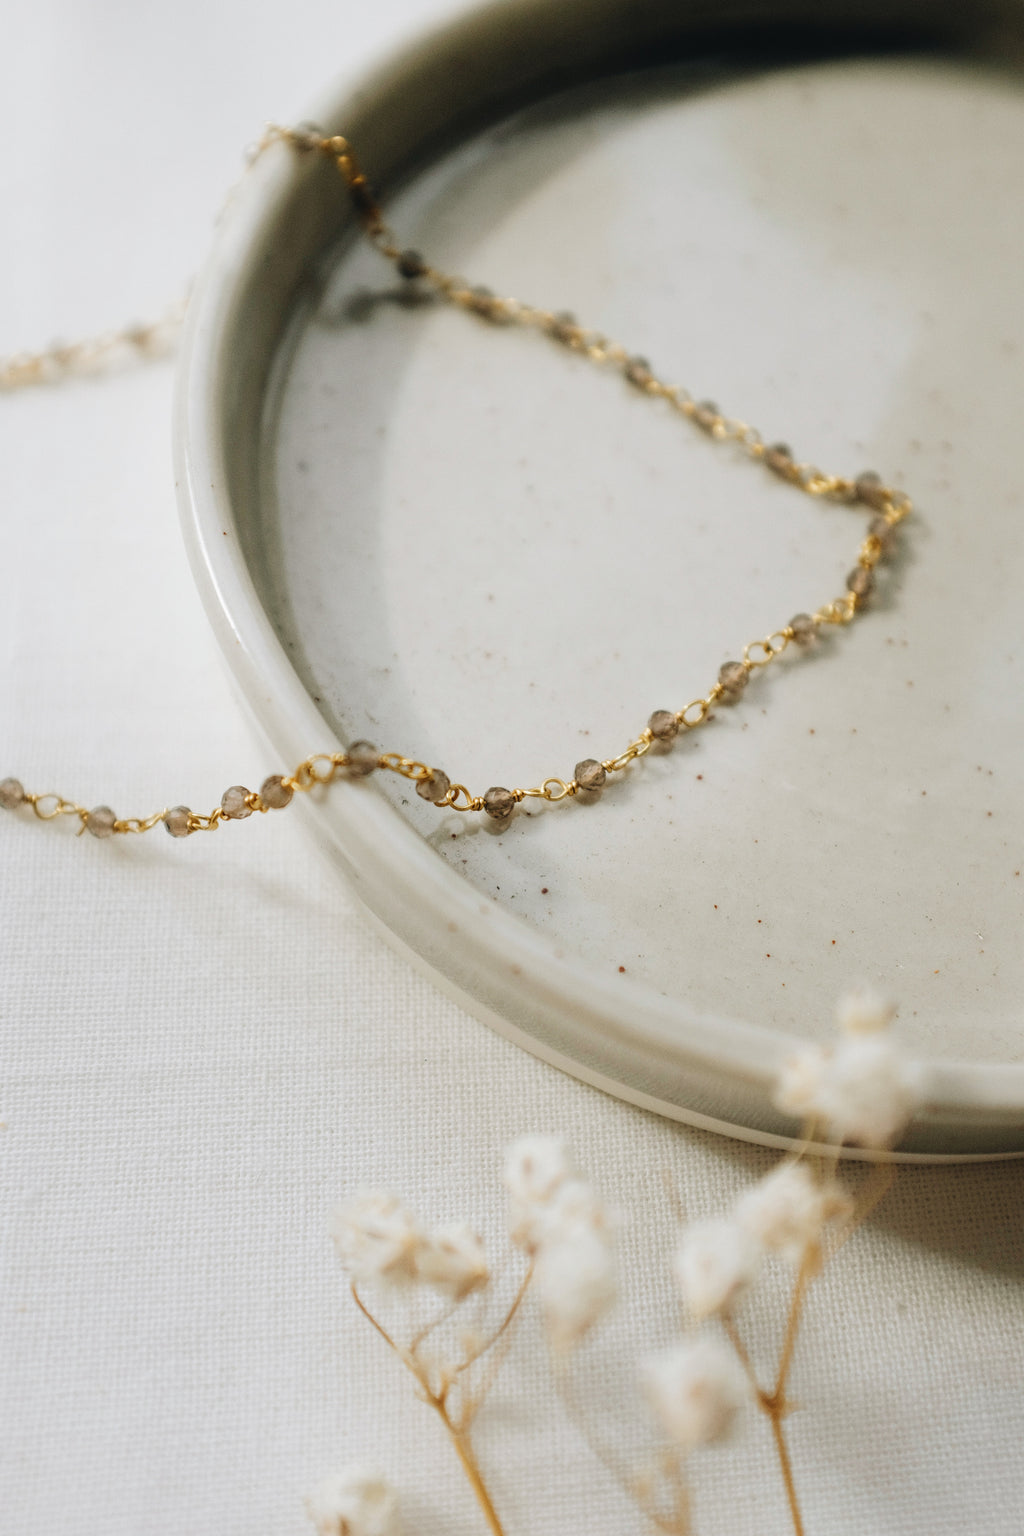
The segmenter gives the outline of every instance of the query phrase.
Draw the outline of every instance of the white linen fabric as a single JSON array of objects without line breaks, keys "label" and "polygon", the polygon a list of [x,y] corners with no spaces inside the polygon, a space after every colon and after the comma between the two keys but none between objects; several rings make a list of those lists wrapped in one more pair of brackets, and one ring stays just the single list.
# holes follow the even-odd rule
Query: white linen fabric
[{"label": "white linen fabric", "polygon": [[[350,1459],[381,1462],[401,1489],[408,1531],[467,1536],[483,1527],[436,1422],[351,1304],[326,1232],[330,1206],[359,1183],[396,1188],[430,1219],[467,1217],[501,1244],[500,1150],[523,1130],[563,1132],[598,1185],[623,1212],[628,1315],[585,1368],[586,1394],[603,1424],[629,1438],[632,1409],[619,1398],[626,1367],[679,1330],[667,1264],[675,1224],[667,1182],[693,1217],[716,1213],[773,1155],[656,1120],[557,1074],[466,1016],[384,946],[294,815],[176,844],[161,834],[104,844],[16,816],[0,821],[0,1144],[3,1382],[0,1428],[0,1528],[18,1536],[247,1536],[308,1530],[300,1493]],[[257,0],[133,7],[55,1],[9,14],[0,66],[0,180],[6,210],[0,331],[4,351],[158,312],[202,258],[213,211],[266,118],[298,118],[335,66],[351,67],[437,10],[433,0],[276,6]],[[243,725],[192,585],[178,534],[168,446],[172,369],[164,365],[0,400],[0,773],[133,813],[176,799],[206,807],[232,781],[255,783],[274,768]],[[1024,1167],[1012,1164],[901,1171],[891,1196],[814,1289],[793,1381],[792,1452],[813,1536],[1019,1536],[1024,1425]],[[552,1391],[536,1324],[528,1321],[480,1422],[480,1453],[512,1536],[623,1536],[643,1521],[590,1454]],[[750,1412],[733,1445],[696,1459],[698,1529],[707,1536],[785,1536],[787,1513],[766,1426]],[[780,1298],[769,1287],[748,1318],[755,1356],[766,1361],[781,1326]]]}]

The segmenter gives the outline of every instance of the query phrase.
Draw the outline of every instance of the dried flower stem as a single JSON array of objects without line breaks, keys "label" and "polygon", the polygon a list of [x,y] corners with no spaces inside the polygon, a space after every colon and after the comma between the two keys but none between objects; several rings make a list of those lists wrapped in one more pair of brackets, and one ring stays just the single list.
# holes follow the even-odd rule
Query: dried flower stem
[{"label": "dried flower stem", "polygon": [[769,1419],[784,1484],[795,1536],[806,1536],[795,1485],[791,1460],[782,1421],[789,1411],[786,1390],[808,1286],[820,1267],[820,1255],[818,1249],[810,1246],[805,1253],[795,1283],[789,1309],[785,1334],[774,1384],[769,1392],[760,1385],[749,1354],[731,1315],[725,1313],[722,1319],[724,1328],[751,1385],[757,1405]]},{"label": "dried flower stem", "polygon": [[[504,1359],[505,1348],[474,1394],[469,1393],[459,1379],[473,1364],[497,1345],[504,1346],[532,1278],[532,1265],[528,1269],[507,1311],[498,1326],[452,1370],[444,1373],[439,1387],[432,1386],[427,1370],[417,1354],[418,1346],[455,1311],[455,1306],[446,1307],[434,1322],[419,1330],[408,1347],[398,1344],[364,1303],[353,1281],[349,1289],[357,1308],[416,1379],[424,1401],[435,1411],[443,1424],[486,1521],[491,1536],[505,1536],[504,1530],[485,1482],[470,1439],[470,1426]],[[462,1384],[462,1406],[456,1415],[448,1404],[452,1388]]]},{"label": "dried flower stem", "polygon": [[771,1412],[770,1419],[774,1441],[779,1459],[794,1529],[795,1536],[805,1536],[805,1531],[797,1498],[789,1453],[781,1421],[781,1415],[777,1412]]},{"label": "dried flower stem", "polygon": [[458,1456],[464,1472],[485,1517],[491,1536],[504,1536],[504,1531],[485,1483],[469,1438],[468,1431],[459,1430],[450,1417],[443,1399],[430,1394],[428,1398],[430,1405],[437,1411],[443,1422]]}]

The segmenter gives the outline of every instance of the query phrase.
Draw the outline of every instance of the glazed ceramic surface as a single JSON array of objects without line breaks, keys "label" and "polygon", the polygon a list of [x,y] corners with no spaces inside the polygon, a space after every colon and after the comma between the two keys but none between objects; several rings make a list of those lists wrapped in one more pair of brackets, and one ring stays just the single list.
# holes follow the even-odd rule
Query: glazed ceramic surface
[{"label": "glazed ceramic surface", "polygon": [[[929,1067],[929,1103],[906,1145],[916,1155],[976,1155],[1024,1148],[1024,847],[1020,801],[1024,469],[1014,433],[1024,360],[1021,200],[1008,192],[1024,159],[1024,91],[1018,78],[982,63],[914,54],[714,58],[663,8],[664,45],[615,74],[620,7],[509,5],[473,14],[322,103],[316,119],[357,144],[402,242],[475,282],[576,316],[650,359],[659,372],[837,473],[873,468],[912,493],[917,509],[869,612],[851,628],[753,678],[742,704],[619,776],[595,804],[527,802],[506,829],[427,805],[391,774],[332,790],[313,811],[315,829],[391,936],[477,1014],[560,1066],[665,1113],[769,1141],[794,1130],[770,1105],[770,1076],[794,1038],[827,1039],[835,996],[863,978],[899,999],[901,1038]],[[807,499],[624,384],[533,334],[495,327],[423,300],[360,240],[334,172],[275,147],[238,190],[195,300],[181,374],[179,452],[185,521],[200,582],[241,689],[283,767],[362,737],[438,766],[474,790],[570,776],[579,758],[614,756],[658,709],[696,698],[743,645],[840,593],[865,527],[864,511]],[[555,68],[584,33],[594,56]]]}]

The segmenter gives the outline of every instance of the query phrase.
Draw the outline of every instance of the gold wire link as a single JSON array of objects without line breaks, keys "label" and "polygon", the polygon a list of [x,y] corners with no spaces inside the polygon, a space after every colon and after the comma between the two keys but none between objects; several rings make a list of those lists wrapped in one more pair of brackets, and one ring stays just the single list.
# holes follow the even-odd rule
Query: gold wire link
[{"label": "gold wire link", "polygon": [[843,597],[826,604],[813,615],[816,622],[833,625],[845,625],[851,622],[857,613],[856,600],[850,593]]},{"label": "gold wire link", "polygon": [[415,781],[424,781],[432,777],[434,771],[431,767],[416,760],[410,759],[396,752],[389,752],[381,755],[378,761],[381,768]]},{"label": "gold wire link", "polygon": [[88,815],[88,809],[70,801],[53,792],[41,794],[28,794],[25,798],[31,805],[35,815],[39,820],[48,821],[66,815],[78,815],[84,821]]},{"label": "gold wire link", "polygon": [[650,749],[654,738],[647,732],[636,739],[616,758],[602,761],[602,765],[607,772],[617,772],[622,770],[631,762],[647,753]]},{"label": "gold wire link", "polygon": [[188,824],[189,832],[217,830],[224,815],[222,808],[218,807],[208,815],[204,815],[190,811],[188,818]]},{"label": "gold wire link", "polygon": [[452,784],[440,805],[447,808],[462,812],[481,809],[484,801],[479,797],[473,797],[467,787],[462,784]]},{"label": "gold wire link", "polygon": [[[712,701],[707,698],[701,698],[693,701],[678,712],[676,717],[682,727],[688,730],[694,729],[706,722],[711,711]],[[696,719],[689,718],[694,709],[698,711]]]},{"label": "gold wire link", "polygon": [[[295,791],[305,793],[317,786],[329,784],[333,779],[338,768],[348,760],[339,754],[320,754],[312,755],[301,763],[291,774],[283,779],[284,784]],[[321,768],[320,764],[327,764],[326,768]]]},{"label": "gold wire link", "polygon": [[141,834],[147,832],[165,819],[166,809],[155,813],[146,818],[129,818],[114,821],[114,833],[135,834]]},{"label": "gold wire link", "polygon": [[576,794],[579,787],[575,779],[566,781],[555,775],[545,780],[541,786],[522,789],[516,789],[512,791],[518,802],[527,797],[541,798],[547,801],[554,803]]}]

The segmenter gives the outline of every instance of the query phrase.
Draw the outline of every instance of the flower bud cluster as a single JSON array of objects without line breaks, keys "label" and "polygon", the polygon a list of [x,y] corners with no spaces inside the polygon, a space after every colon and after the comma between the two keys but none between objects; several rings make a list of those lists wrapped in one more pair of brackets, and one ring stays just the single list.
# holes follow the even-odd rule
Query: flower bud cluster
[{"label": "flower bud cluster", "polygon": [[903,1056],[886,1034],[894,1014],[893,1007],[872,993],[862,990],[842,999],[836,1012],[842,1039],[831,1049],[809,1043],[787,1059],[778,1077],[774,1101],[779,1110],[820,1127],[827,1140],[880,1150],[890,1148],[900,1140],[922,1099],[921,1071]]},{"label": "flower bud cluster", "polygon": [[383,1475],[375,1469],[353,1466],[323,1479],[306,1497],[306,1508],[319,1536],[399,1536],[397,1496]]},{"label": "flower bud cluster", "polygon": [[397,1287],[426,1284],[457,1301],[486,1285],[491,1273],[482,1241],[468,1224],[460,1221],[433,1228],[425,1227],[401,1200],[389,1192],[363,1189],[338,1206],[331,1220],[331,1233],[342,1263],[356,1284],[375,1282]]},{"label": "flower bud cluster", "polygon": [[510,1229],[513,1242],[530,1256],[534,1265],[534,1283],[542,1307],[550,1341],[559,1352],[573,1349],[613,1306],[619,1294],[614,1251],[615,1221],[593,1188],[575,1169],[565,1144],[556,1137],[534,1135],[520,1138],[507,1149],[504,1178],[510,1201]]}]

